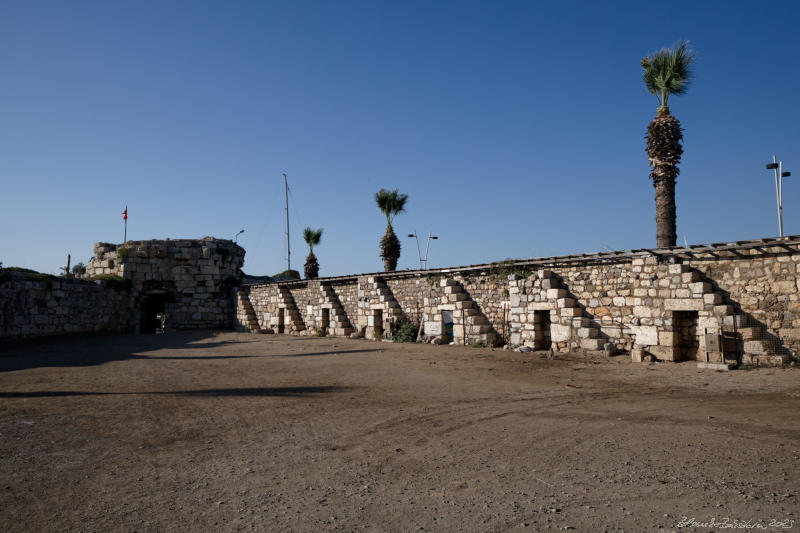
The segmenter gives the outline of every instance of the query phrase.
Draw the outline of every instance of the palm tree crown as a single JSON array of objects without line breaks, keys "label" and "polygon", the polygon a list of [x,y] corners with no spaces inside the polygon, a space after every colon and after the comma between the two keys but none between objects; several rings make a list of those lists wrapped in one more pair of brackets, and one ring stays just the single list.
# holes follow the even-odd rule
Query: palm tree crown
[{"label": "palm tree crown", "polygon": [[691,65],[695,60],[695,54],[689,47],[689,41],[680,41],[671,48],[664,48],[641,60],[641,65],[643,69],[643,80],[649,92],[657,97],[659,104],[659,114],[669,113],[668,102],[670,94],[684,94],[687,90],[693,74]]},{"label": "palm tree crown", "polygon": [[408,195],[399,193],[399,189],[395,189],[392,191],[385,189],[381,189],[379,192],[375,193],[375,199],[379,209],[383,212],[387,219],[387,225],[390,226],[395,216],[399,213],[404,211],[404,206],[408,198]]},{"label": "palm tree crown", "polygon": [[323,230],[322,228],[315,230],[309,227],[306,227],[303,232],[303,237],[305,241],[308,245],[312,253],[313,251],[313,247],[319,244],[322,236]]}]

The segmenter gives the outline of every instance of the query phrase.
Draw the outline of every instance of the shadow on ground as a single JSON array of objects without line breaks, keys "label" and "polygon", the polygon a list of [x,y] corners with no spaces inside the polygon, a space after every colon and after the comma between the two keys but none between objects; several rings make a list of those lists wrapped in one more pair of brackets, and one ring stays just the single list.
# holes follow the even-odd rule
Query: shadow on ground
[{"label": "shadow on ground", "polygon": [[111,334],[106,333],[86,334],[0,342],[0,373],[42,367],[70,367],[93,366],[115,361],[136,360],[190,360],[239,359],[261,357],[298,357],[331,355],[377,351],[376,349],[336,350],[320,351],[307,353],[261,354],[254,348],[253,353],[244,355],[158,355],[160,350],[211,350],[235,344],[248,344],[253,341],[228,340],[224,341],[215,340],[217,333],[207,330],[168,333],[164,335]]},{"label": "shadow on ground", "polygon": [[314,395],[350,391],[351,387],[329,386],[305,386],[301,387],[267,387],[195,390],[181,391],[156,391],[134,392],[104,392],[82,391],[37,391],[15,392],[0,392],[0,398],[32,398],[55,397],[88,396],[140,395],[177,395],[223,397],[228,396],[245,396],[264,397],[268,396],[287,397],[304,397]]}]

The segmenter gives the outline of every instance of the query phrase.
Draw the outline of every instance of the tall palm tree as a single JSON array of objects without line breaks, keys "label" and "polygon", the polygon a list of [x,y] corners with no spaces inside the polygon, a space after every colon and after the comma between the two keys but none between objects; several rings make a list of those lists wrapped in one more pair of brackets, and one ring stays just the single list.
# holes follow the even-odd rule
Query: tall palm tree
[{"label": "tall palm tree", "polygon": [[313,279],[318,277],[319,271],[319,265],[316,257],[313,252],[313,246],[320,244],[323,229],[314,230],[309,227],[306,227],[303,232],[303,238],[308,245],[310,250],[304,266],[304,272],[307,279]]},{"label": "tall palm tree", "polygon": [[655,190],[657,237],[657,247],[671,247],[676,245],[676,216],[675,189],[676,179],[680,172],[678,166],[683,150],[681,143],[683,136],[681,124],[671,113],[667,103],[671,94],[684,94],[687,90],[693,73],[690,67],[695,60],[695,55],[689,48],[689,41],[680,41],[671,48],[664,48],[642,59],[643,79],[648,91],[657,97],[659,103],[658,114],[649,125],[647,131],[647,153],[650,165],[653,169],[650,174]]},{"label": "tall palm tree", "polygon": [[385,234],[380,242],[381,256],[383,260],[385,271],[395,271],[401,251],[401,245],[392,227],[392,221],[397,214],[404,211],[404,206],[408,198],[407,194],[400,194],[399,189],[391,190],[382,189],[375,194],[376,203],[387,219],[387,226]]}]

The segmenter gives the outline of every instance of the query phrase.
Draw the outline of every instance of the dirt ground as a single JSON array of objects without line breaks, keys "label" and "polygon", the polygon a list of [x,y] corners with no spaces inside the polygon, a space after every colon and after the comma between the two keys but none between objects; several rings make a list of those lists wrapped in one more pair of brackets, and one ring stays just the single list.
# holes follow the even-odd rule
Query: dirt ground
[{"label": "dirt ground", "polygon": [[627,357],[591,359],[576,353],[550,361],[541,353],[224,332],[196,332],[146,336],[116,335],[40,340],[0,344],[0,531],[496,531],[521,530],[632,531],[718,531],[730,529],[800,531],[800,370],[786,369],[722,372],[699,370],[691,364],[632,364]]}]

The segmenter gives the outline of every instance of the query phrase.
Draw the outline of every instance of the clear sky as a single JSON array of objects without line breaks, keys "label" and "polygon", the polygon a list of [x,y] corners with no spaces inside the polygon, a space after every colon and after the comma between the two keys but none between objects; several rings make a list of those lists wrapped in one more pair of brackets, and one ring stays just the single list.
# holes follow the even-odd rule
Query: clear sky
[{"label": "clear sky", "polygon": [[587,2],[349,1],[303,2],[97,1],[0,1],[0,262],[55,273],[70,252],[73,263],[90,259],[94,241],[122,242],[122,208],[129,206],[128,239],[231,237],[242,228],[248,274],[273,274],[286,268],[282,172],[289,174],[293,267],[301,271],[307,250],[299,231],[305,226],[325,228],[317,250],[322,276],[382,270],[378,244],[386,224],[372,197],[379,188],[398,188],[409,195],[407,210],[394,221],[403,246],[398,269],[417,267],[416,244],[405,236],[413,230],[441,237],[431,245],[431,268],[529,257],[655,246],[654,195],[645,153],[645,131],[658,106],[641,81],[640,58],[680,39],[689,39],[697,52],[696,77],[687,95],[672,97],[669,106],[685,127],[685,151],[677,187],[678,235],[692,243],[727,241],[778,235],[774,182],[765,165],[775,153],[795,175],[784,182],[784,233],[800,235],[800,115],[796,99],[800,82],[800,3],[795,1]]}]

